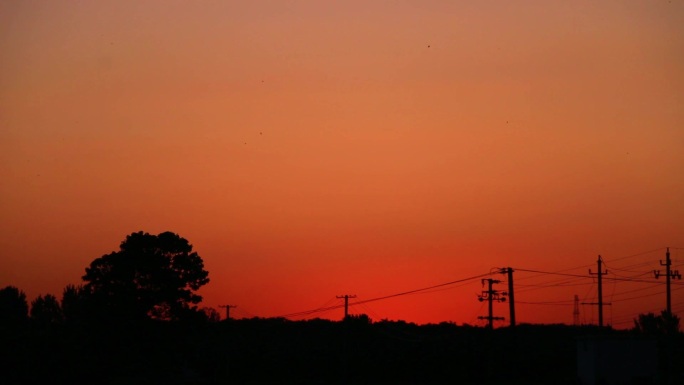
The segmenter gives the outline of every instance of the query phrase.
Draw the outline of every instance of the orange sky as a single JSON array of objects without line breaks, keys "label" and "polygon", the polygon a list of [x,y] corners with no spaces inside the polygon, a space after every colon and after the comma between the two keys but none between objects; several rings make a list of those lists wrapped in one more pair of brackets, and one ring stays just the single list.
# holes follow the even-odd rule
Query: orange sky
[{"label": "orange sky", "polygon": [[[627,278],[656,269],[669,245],[676,265],[684,269],[684,4],[678,1],[487,1],[343,1],[184,2],[180,1],[1,2],[0,12],[0,286],[16,285],[32,299],[39,294],[58,294],[67,283],[77,283],[91,260],[116,249],[128,233],[173,231],[190,240],[204,260],[212,282],[202,289],[206,306],[236,303],[235,316],[275,316],[315,308],[345,293],[368,299],[485,273],[502,266],[584,274],[600,254]],[[420,323],[447,321],[474,323],[486,310],[477,300],[479,280],[469,285],[356,306],[353,312]],[[519,292],[519,302],[596,300],[591,280],[579,280],[577,286],[557,286],[562,278],[519,272],[520,284],[554,286]],[[609,321],[626,325],[637,312],[663,308],[664,288],[646,284],[643,297],[613,304]],[[518,322],[572,322],[572,305],[519,304]],[[613,294],[627,298],[639,288],[631,282],[611,283]],[[582,307],[583,322],[596,322],[596,308]],[[684,312],[684,291],[673,292],[673,302]],[[496,305],[496,313],[507,316],[505,305]],[[337,319],[341,309],[321,315]]]}]

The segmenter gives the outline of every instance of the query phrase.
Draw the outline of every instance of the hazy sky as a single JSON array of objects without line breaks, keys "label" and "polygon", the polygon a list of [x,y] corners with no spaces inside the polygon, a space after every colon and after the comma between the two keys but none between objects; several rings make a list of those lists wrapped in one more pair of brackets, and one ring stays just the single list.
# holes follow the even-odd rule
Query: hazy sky
[{"label": "hazy sky", "polygon": [[[478,275],[502,266],[586,274],[601,253],[613,273],[650,280],[668,245],[681,271],[684,266],[684,1],[533,1],[140,1],[1,2],[0,12],[0,286],[16,285],[32,299],[39,294],[60,294],[65,284],[78,283],[90,261],[114,250],[131,231],[173,231],[188,239],[204,259],[211,281],[202,291],[205,306],[236,304],[235,316],[276,316],[336,303],[335,295],[350,294],[367,299]],[[475,297],[482,288],[478,279],[468,286],[375,302],[352,310],[375,318],[403,319],[419,323],[447,321],[475,323],[485,310]],[[519,322],[572,322],[573,297],[595,301],[595,286],[589,278],[568,282],[561,277],[520,272]],[[628,324],[635,313],[664,307],[664,288],[647,284],[648,296],[631,282],[611,282],[613,294],[636,298],[612,304],[609,322]],[[596,308],[582,306],[584,322],[596,322]],[[684,312],[684,291],[673,293],[674,303]],[[496,305],[497,315],[507,316],[505,305]],[[341,309],[321,315],[337,319]]]}]

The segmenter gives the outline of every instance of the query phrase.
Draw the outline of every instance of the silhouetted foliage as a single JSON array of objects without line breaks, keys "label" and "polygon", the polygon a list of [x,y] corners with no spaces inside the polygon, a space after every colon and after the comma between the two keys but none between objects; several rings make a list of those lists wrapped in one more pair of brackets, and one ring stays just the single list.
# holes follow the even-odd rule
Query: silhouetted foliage
[{"label": "silhouetted foliage", "polygon": [[653,313],[639,314],[638,318],[634,320],[634,331],[646,334],[656,335],[663,334],[676,334],[679,330],[680,318],[676,315],[663,310],[660,315],[656,315]]},{"label": "silhouetted foliage", "polygon": [[357,315],[347,315],[344,319],[343,321],[348,324],[361,325],[370,325],[372,322],[371,318],[368,315],[364,314],[359,314]]},{"label": "silhouetted foliage", "polygon": [[38,296],[31,304],[30,317],[33,322],[40,325],[60,324],[64,319],[63,313],[60,305],[56,297],[50,294],[43,296]]},{"label": "silhouetted foliage", "polygon": [[[0,377],[2,384],[82,383],[123,384],[243,384],[247,385],[282,384],[373,384],[413,385],[462,384],[499,385],[577,384],[577,340],[586,336],[629,338],[633,333],[605,328],[581,326],[520,324],[515,328],[488,329],[475,326],[459,326],[449,323],[422,325],[400,321],[359,322],[316,319],[305,321],[291,321],[281,318],[234,319],[230,322],[207,322],[204,311],[192,312],[204,322],[169,322],[154,320],[132,323],[92,324],[51,328],[25,328],[19,333],[0,333],[0,357],[8,369]],[[684,361],[684,334],[663,338],[672,344],[667,353],[673,364],[660,367],[661,371],[671,371],[671,378],[683,379],[684,367],[676,364]]]},{"label": "silhouetted foliage", "polygon": [[88,296],[83,286],[67,285],[63,290],[61,302],[61,307],[65,322],[81,322],[87,320],[88,316]]},{"label": "silhouetted foliage", "polygon": [[0,325],[15,326],[26,322],[28,318],[28,304],[26,300],[26,296],[24,292],[13,286],[8,286],[0,290]]},{"label": "silhouetted foliage", "polygon": [[156,235],[140,232],[130,234],[121,244],[120,250],[103,256],[93,261],[87,269],[83,279],[86,283],[84,287],[89,310],[106,319],[138,319],[151,318],[168,320],[179,319],[197,312],[194,305],[200,302],[202,298],[194,292],[208,282],[208,274],[199,255],[192,251],[192,245],[185,239],[171,232],[166,232]]},{"label": "silhouetted foliage", "polygon": [[200,309],[204,314],[209,322],[219,322],[220,320],[220,313],[213,308],[205,307]]}]

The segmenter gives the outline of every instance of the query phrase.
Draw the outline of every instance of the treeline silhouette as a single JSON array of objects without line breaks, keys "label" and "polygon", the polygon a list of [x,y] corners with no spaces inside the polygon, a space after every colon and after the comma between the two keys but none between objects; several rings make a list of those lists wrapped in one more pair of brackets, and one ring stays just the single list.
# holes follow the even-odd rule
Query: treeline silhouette
[{"label": "treeline silhouette", "polygon": [[216,310],[197,307],[201,300],[195,291],[209,280],[201,259],[186,240],[170,232],[155,235],[139,232],[127,236],[117,251],[96,259],[86,269],[82,285],[67,285],[60,299],[50,294],[38,296],[28,307],[26,295],[16,287],[8,286],[0,290],[0,384],[407,384],[576,384],[576,339],[591,336],[625,338],[637,336],[658,339],[660,346],[669,355],[661,357],[662,378],[684,379],[684,367],[671,364],[684,361],[684,336],[678,331],[680,318],[670,314],[642,314],[635,321],[635,328],[629,332],[591,326],[543,325],[524,325],[494,329],[449,323],[418,325],[401,321],[372,321],[367,315],[352,315],[341,321],[322,320],[292,321],[281,318],[258,318],[220,321]]},{"label": "treeline silhouette", "polygon": [[[321,320],[291,321],[279,318],[259,318],[214,322],[203,319],[175,321],[149,320],[120,323],[66,323],[47,325],[28,322],[8,328],[3,327],[0,339],[3,367],[2,384],[303,384],[439,384],[446,383],[469,384],[576,384],[576,339],[590,335],[631,336],[635,331],[620,331],[590,326],[575,327],[564,325],[520,325],[515,328],[490,329],[449,323],[418,325],[401,321],[370,322],[368,317],[352,317],[342,321]],[[684,362],[683,336],[679,333],[659,340],[672,352],[671,362]],[[673,368],[663,361],[663,367],[670,367],[675,378],[683,378],[681,364]]]}]

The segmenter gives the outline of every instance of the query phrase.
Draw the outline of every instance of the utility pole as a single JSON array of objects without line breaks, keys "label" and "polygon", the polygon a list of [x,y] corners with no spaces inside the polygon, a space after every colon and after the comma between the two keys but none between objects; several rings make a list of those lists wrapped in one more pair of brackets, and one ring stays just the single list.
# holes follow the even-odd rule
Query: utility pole
[{"label": "utility pole", "polygon": [[[602,295],[602,276],[607,274],[607,270],[604,272],[601,271],[602,267],[602,260],[600,254],[597,261],[597,265],[598,273],[592,273],[590,268],[589,273],[591,275],[598,275],[598,303],[597,303],[599,310],[599,326],[603,328],[603,307],[604,305]],[[595,303],[590,303],[593,304]]]},{"label": "utility pole", "polygon": [[514,270],[510,267],[500,269],[501,274],[507,274],[508,286],[509,315],[509,324],[512,328],[516,326],[515,309],[514,290],[513,279],[513,274]]},{"label": "utility pole", "polygon": [[573,324],[574,326],[578,326],[580,322],[579,321],[580,314],[579,307],[579,299],[578,295],[574,294],[574,300],[573,319]]},{"label": "utility pole", "polygon": [[502,281],[491,279],[482,279],[482,284],[484,287],[484,282],[487,281],[488,283],[488,290],[486,291],[483,290],[481,295],[478,295],[478,300],[481,302],[485,300],[489,301],[488,302],[488,316],[479,316],[478,319],[484,319],[488,320],[488,328],[493,330],[493,320],[504,320],[504,317],[493,317],[493,301],[504,302],[506,293],[498,291],[493,289],[493,285],[501,282]]},{"label": "utility pole", "polygon": [[230,310],[231,308],[235,308],[238,306],[234,305],[219,305],[220,308],[225,308],[226,316],[226,320],[229,320],[230,318]]},{"label": "utility pole", "polygon": [[335,297],[339,299],[344,298],[345,302],[344,311],[344,319],[347,319],[348,315],[348,302],[349,298],[356,298],[356,295],[348,295],[346,294],[341,296],[337,296]]},{"label": "utility pole", "polygon": [[[666,260],[664,264],[661,259],[660,265],[666,267],[666,309],[669,314],[671,314],[671,278],[677,279],[681,279],[681,275],[678,270],[670,271],[671,262],[669,248],[669,246],[666,250]],[[657,280],[661,274],[660,270],[654,270],[654,275]]]}]

